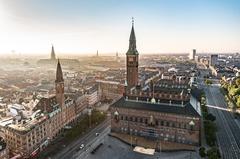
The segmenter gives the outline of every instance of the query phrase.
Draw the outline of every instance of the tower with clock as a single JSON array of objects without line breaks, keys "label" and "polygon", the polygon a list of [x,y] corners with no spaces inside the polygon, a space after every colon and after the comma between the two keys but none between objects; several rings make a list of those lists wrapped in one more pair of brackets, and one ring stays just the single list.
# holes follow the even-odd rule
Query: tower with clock
[{"label": "tower with clock", "polygon": [[132,27],[129,42],[129,48],[126,54],[126,58],[127,72],[127,84],[128,88],[130,88],[134,87],[138,85],[138,56],[139,54],[136,48],[136,39],[134,29],[134,21],[132,18]]}]

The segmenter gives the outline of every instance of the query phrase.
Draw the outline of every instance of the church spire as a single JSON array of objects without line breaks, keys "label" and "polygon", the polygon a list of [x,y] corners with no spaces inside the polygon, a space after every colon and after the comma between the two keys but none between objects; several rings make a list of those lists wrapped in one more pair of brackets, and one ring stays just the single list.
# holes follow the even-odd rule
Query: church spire
[{"label": "church spire", "polygon": [[55,82],[58,83],[59,82],[63,82],[64,80],[63,79],[63,75],[61,65],[59,60],[58,58],[57,69],[56,74],[56,78]]},{"label": "church spire", "polygon": [[51,56],[51,60],[55,60],[56,59],[55,55],[54,46],[52,44]]},{"label": "church spire", "polygon": [[130,36],[129,41],[129,50],[128,48],[127,54],[131,55],[135,55],[139,53],[138,52],[136,48],[136,40],[134,28],[134,20],[132,17],[132,27]]}]

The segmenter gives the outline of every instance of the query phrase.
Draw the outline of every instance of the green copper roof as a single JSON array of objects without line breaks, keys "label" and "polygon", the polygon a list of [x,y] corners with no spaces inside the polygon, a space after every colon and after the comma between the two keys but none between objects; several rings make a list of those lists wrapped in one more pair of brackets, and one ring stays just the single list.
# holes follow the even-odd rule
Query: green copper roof
[{"label": "green copper roof", "polygon": [[129,48],[126,54],[129,55],[138,55],[139,54],[136,48],[136,39],[134,30],[134,26],[132,22],[132,27],[130,36],[129,41]]}]

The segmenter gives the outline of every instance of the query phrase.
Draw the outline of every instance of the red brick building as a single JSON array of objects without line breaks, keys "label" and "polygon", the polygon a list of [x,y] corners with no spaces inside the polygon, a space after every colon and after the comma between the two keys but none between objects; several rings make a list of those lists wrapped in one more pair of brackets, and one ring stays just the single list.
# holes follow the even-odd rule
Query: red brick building
[{"label": "red brick building", "polygon": [[138,53],[136,49],[136,41],[133,26],[132,29],[130,39],[129,49],[126,55],[127,57],[127,83],[124,96],[110,106],[111,115],[111,132],[123,133],[131,135],[141,136],[154,141],[163,140],[172,142],[188,144],[196,146],[200,144],[201,116],[200,104],[196,95],[189,85],[188,81],[180,82],[174,79],[166,79],[157,81],[146,89],[138,86]]}]

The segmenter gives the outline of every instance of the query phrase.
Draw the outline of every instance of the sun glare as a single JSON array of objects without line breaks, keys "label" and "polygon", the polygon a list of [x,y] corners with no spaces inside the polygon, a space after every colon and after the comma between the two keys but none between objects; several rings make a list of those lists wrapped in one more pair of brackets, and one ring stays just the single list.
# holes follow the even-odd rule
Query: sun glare
[{"label": "sun glare", "polygon": [[5,24],[6,19],[5,15],[6,16],[4,9],[4,8],[0,2],[0,28],[2,31],[3,27],[4,23]]}]

